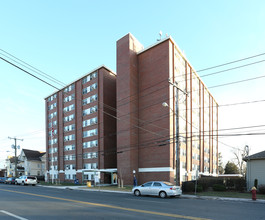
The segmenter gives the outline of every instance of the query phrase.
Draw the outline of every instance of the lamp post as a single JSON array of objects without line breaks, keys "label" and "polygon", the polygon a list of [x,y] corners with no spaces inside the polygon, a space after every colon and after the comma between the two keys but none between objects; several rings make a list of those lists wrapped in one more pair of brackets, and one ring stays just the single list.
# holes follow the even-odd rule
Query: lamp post
[{"label": "lamp post", "polygon": [[174,156],[173,159],[173,168],[175,163],[175,167],[176,171],[175,169],[176,181],[176,185],[179,185],[179,170],[178,172],[179,166],[179,132],[178,109],[178,105],[176,105],[176,112],[167,104],[169,103],[163,102],[162,105],[164,107],[168,107],[175,115],[176,132],[175,137],[175,146],[177,146],[173,149],[175,149],[175,158],[176,158],[174,162]]}]

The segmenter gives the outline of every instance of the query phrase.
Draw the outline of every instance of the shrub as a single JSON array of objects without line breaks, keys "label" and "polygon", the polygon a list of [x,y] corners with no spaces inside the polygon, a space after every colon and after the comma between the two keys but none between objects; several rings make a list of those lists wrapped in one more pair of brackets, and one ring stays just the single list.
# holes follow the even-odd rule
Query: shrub
[{"label": "shrub", "polygon": [[213,186],[213,190],[216,191],[225,191],[226,189],[226,187],[224,185],[220,184],[214,184]]},{"label": "shrub", "polygon": [[236,191],[243,192],[246,186],[246,182],[245,178],[238,178],[240,179],[236,179],[234,180],[235,188]]},{"label": "shrub", "polygon": [[183,192],[194,192],[195,190],[195,185],[194,181],[187,181],[182,183],[182,188]]},{"label": "shrub", "polygon": [[257,190],[258,187],[258,179],[255,179],[254,181],[254,185]]},{"label": "shrub", "polygon": [[262,194],[265,194],[265,185],[262,184],[258,186],[258,192]]},{"label": "shrub", "polygon": [[202,185],[197,185],[197,192],[202,192],[203,190],[203,189]]}]

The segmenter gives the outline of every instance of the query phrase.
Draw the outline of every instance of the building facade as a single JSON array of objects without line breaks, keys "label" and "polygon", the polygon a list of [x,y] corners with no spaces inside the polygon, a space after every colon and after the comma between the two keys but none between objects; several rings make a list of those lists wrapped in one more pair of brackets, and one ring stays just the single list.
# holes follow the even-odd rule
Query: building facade
[{"label": "building facade", "polygon": [[265,174],[264,170],[265,164],[265,151],[264,151],[248,156],[242,159],[247,163],[246,181],[247,189],[250,190],[254,186],[255,180],[256,178],[258,181],[258,186],[261,185],[265,185]]},{"label": "building facade", "polygon": [[46,157],[46,153],[44,152],[36,151],[34,150],[22,149],[20,154],[18,157],[18,169],[19,167],[23,168],[23,171],[18,171],[19,175],[26,175],[41,176],[45,176]]},{"label": "building facade", "polygon": [[114,183],[116,171],[116,114],[115,110],[116,104],[116,74],[104,66],[101,66],[83,77],[68,85],[61,90],[54,93],[45,99],[46,103],[46,127],[47,171],[47,177],[49,181],[73,181],[77,179],[80,181],[92,180],[91,181],[103,179],[102,182]]},{"label": "building facade", "polygon": [[171,37],[164,38],[146,49],[132,34],[128,34],[117,41],[117,75],[104,66],[103,66],[81,78],[57,92],[46,98],[46,107],[47,175],[49,180],[72,181],[76,178],[80,180],[98,180],[100,177],[102,183],[117,183],[117,178],[127,185],[133,185],[134,175],[137,179],[139,185],[150,180],[161,180],[179,184],[183,181],[196,179],[197,175],[217,175],[218,165],[218,104],[184,55]]},{"label": "building facade", "polygon": [[145,49],[133,35],[129,34],[117,41],[117,119],[117,153],[117,165],[119,177],[123,179],[125,184],[132,184],[134,174],[140,184],[150,180],[163,180],[172,182],[176,181],[179,185],[182,181],[195,179],[199,174],[216,175],[218,168],[218,104],[199,77],[196,72],[170,36]]}]

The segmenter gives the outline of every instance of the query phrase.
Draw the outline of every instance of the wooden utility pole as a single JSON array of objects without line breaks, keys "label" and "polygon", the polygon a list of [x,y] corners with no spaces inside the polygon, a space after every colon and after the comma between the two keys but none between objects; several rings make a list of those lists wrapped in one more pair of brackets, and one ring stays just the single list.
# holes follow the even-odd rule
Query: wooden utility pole
[{"label": "wooden utility pole", "polygon": [[15,137],[14,138],[8,137],[10,139],[14,139],[15,141],[15,145],[13,145],[15,150],[15,177],[18,177],[17,172],[17,141],[23,141],[23,139],[19,139]]}]

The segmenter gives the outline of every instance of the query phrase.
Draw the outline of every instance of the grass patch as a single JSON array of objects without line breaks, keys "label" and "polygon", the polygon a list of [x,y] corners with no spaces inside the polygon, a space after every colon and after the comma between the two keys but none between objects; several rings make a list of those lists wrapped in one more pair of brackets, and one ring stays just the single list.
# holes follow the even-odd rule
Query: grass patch
[{"label": "grass patch", "polygon": [[[196,194],[199,196],[206,196],[221,197],[238,198],[242,198],[251,199],[252,197],[251,192],[239,193],[241,192],[229,192],[225,191],[225,192],[212,191],[208,191],[206,192],[200,192]],[[265,201],[265,195],[263,194],[257,194],[257,199],[264,199]],[[194,193],[189,193],[191,196],[191,194],[194,195]],[[187,194],[186,192],[185,194]]]}]

